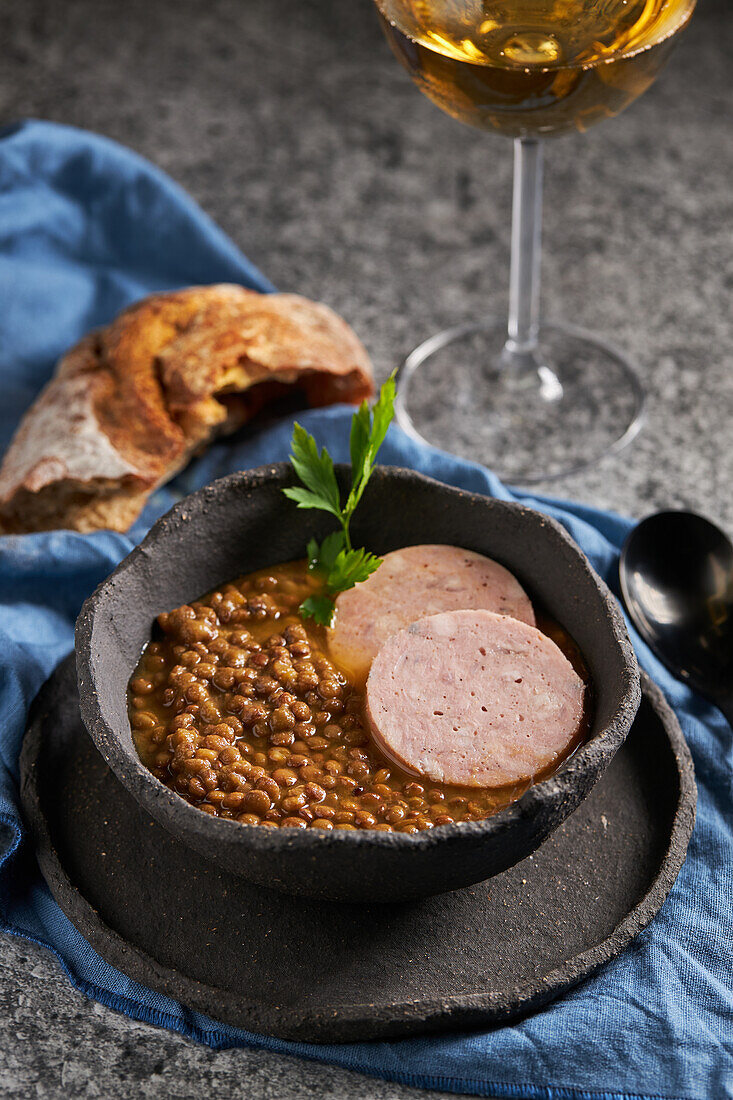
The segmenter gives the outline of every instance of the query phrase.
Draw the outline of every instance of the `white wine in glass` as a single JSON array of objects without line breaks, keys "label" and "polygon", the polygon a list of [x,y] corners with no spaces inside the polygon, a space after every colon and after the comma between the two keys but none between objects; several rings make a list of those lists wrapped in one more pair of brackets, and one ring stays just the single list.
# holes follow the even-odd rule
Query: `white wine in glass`
[{"label": "white wine in glass", "polygon": [[[693,11],[695,0],[375,0],[390,45],[421,91],[451,116],[475,127],[516,138],[509,323],[486,319],[449,329],[428,340],[409,356],[401,371],[397,405],[400,422],[413,435],[488,463],[509,480],[529,482],[576,470],[628,443],[637,434],[643,419],[644,392],[633,364],[611,344],[573,326],[539,323],[539,277],[542,158],[541,137],[589,127],[622,111],[651,85]],[[418,368],[431,384],[418,389],[410,384]]]}]

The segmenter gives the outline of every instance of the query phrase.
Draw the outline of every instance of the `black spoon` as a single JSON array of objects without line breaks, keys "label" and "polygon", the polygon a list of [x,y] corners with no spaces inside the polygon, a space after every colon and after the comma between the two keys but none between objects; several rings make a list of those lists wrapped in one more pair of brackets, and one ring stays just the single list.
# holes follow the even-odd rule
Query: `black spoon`
[{"label": "black spoon", "polygon": [[620,560],[620,578],[623,597],[633,622],[644,639],[673,673],[715,703],[733,726],[733,545],[723,532],[711,522],[693,513],[684,511],[666,511],[646,517],[630,533],[623,547]]}]

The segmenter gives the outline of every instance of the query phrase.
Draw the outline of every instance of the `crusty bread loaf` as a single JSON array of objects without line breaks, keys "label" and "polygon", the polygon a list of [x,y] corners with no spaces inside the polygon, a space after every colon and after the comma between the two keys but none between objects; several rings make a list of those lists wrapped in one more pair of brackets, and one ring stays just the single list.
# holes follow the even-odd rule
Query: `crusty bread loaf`
[{"label": "crusty bread loaf", "polygon": [[236,430],[271,400],[292,388],[301,390],[308,405],[319,406],[341,401],[356,403],[373,393],[370,359],[352,329],[328,307],[295,295],[260,293],[224,284],[152,295],[129,307],[107,327],[87,336],[60,360],[55,374],[23,418],[0,467],[0,531],[16,533],[64,527],[86,532],[102,528],[126,530],[139,514],[151,492],[177,472],[216,435]]}]

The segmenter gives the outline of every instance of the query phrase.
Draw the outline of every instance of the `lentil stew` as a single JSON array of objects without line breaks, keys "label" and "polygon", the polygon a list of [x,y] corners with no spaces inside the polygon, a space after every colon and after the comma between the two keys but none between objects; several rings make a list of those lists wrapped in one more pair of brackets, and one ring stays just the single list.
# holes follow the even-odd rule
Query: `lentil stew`
[{"label": "lentil stew", "polygon": [[[191,603],[159,616],[154,639],[146,646],[129,684],[128,703],[134,742],[142,761],[160,781],[204,812],[246,824],[332,830],[370,829],[413,833],[457,822],[483,820],[519,798],[530,785],[527,781],[500,789],[463,788],[423,782],[389,762],[371,741],[364,716],[364,687],[349,680],[329,657],[326,630],[297,614],[302,599],[319,589],[304,560],[279,565],[244,576]],[[555,623],[539,615],[538,626],[556,642],[586,682],[588,674],[573,640]],[[587,714],[583,734],[569,752],[539,779],[551,774],[582,743],[589,724]]]}]

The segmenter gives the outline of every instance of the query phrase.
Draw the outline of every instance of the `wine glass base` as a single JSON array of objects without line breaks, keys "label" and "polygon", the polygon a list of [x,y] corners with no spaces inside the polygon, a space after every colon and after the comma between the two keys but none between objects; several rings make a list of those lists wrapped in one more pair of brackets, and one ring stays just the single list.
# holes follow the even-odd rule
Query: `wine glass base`
[{"label": "wine glass base", "polygon": [[640,431],[645,417],[645,392],[634,364],[612,344],[574,326],[549,322],[541,324],[536,352],[506,347],[506,322],[493,318],[448,329],[428,339],[410,354],[397,373],[396,421],[413,438],[486,465],[508,483],[527,484],[577,472],[628,445]]}]

